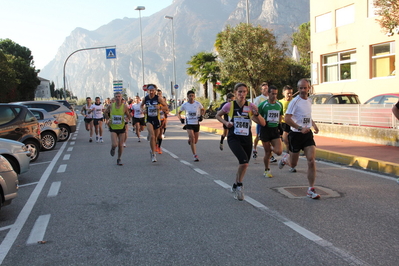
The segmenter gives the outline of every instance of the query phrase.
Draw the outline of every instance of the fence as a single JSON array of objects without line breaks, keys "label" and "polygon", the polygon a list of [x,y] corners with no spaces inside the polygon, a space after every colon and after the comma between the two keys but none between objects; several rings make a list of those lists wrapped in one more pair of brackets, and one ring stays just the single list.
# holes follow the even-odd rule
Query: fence
[{"label": "fence", "polygon": [[316,104],[312,106],[312,118],[317,123],[322,123],[337,124],[357,126],[361,126],[376,127],[398,129],[399,125],[398,121],[392,113],[392,105],[372,105],[342,104],[344,105],[336,104]]}]

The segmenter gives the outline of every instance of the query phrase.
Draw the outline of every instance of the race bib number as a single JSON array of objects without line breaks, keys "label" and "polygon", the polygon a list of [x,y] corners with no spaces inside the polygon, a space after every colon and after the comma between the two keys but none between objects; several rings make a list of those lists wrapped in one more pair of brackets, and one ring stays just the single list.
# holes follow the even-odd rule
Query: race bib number
[{"label": "race bib number", "polygon": [[112,120],[112,124],[117,125],[123,124],[122,123],[122,116],[118,115],[113,115]]},{"label": "race bib number", "polygon": [[280,115],[279,111],[275,110],[269,110],[268,112],[267,121],[273,123],[278,123],[279,121],[279,113]]},{"label": "race bib number", "polygon": [[192,124],[190,125],[196,124],[194,125],[198,124],[198,119],[196,111],[195,113],[187,113],[186,117],[187,123],[188,124]]},{"label": "race bib number", "polygon": [[304,127],[310,127],[311,123],[311,118],[307,117],[305,117],[302,119],[302,123]]},{"label": "race bib number", "polygon": [[157,111],[156,106],[149,105],[147,111],[148,109],[148,116],[151,117],[157,117]]},{"label": "race bib number", "polygon": [[234,117],[234,134],[237,135],[247,136],[249,135],[250,127],[250,119],[241,117]]}]

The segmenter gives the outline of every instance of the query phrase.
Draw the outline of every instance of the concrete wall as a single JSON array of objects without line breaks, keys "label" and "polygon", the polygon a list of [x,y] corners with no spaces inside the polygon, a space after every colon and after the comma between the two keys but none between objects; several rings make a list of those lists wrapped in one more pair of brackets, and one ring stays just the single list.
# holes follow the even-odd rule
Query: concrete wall
[{"label": "concrete wall", "polygon": [[319,130],[319,135],[329,137],[347,139],[357,141],[367,142],[372,143],[393,146],[399,146],[399,130],[395,129],[390,129],[371,127],[366,127],[350,126],[330,124],[317,123]]}]

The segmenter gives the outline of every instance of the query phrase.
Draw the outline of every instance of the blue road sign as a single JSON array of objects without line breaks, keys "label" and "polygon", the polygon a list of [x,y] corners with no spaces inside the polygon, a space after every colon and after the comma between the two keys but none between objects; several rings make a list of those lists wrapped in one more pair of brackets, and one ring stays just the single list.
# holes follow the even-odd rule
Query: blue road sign
[{"label": "blue road sign", "polygon": [[116,48],[112,48],[110,49],[106,49],[106,59],[115,59],[116,57]]},{"label": "blue road sign", "polygon": [[176,89],[180,88],[179,87],[179,85],[175,84],[174,87]]}]

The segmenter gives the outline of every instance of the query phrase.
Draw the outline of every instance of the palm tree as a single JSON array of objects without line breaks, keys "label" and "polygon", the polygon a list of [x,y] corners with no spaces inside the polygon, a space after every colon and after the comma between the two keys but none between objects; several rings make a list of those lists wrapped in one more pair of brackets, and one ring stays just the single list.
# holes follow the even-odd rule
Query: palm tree
[{"label": "palm tree", "polygon": [[[191,60],[186,63],[190,65],[187,69],[187,74],[193,76],[198,79],[203,86],[204,91],[204,95],[207,100],[208,97],[208,80],[211,81],[214,86],[214,88],[219,77],[219,68],[216,62],[217,56],[212,53],[205,52],[201,52],[191,57]],[[216,92],[214,90],[214,98],[216,96]]]}]

